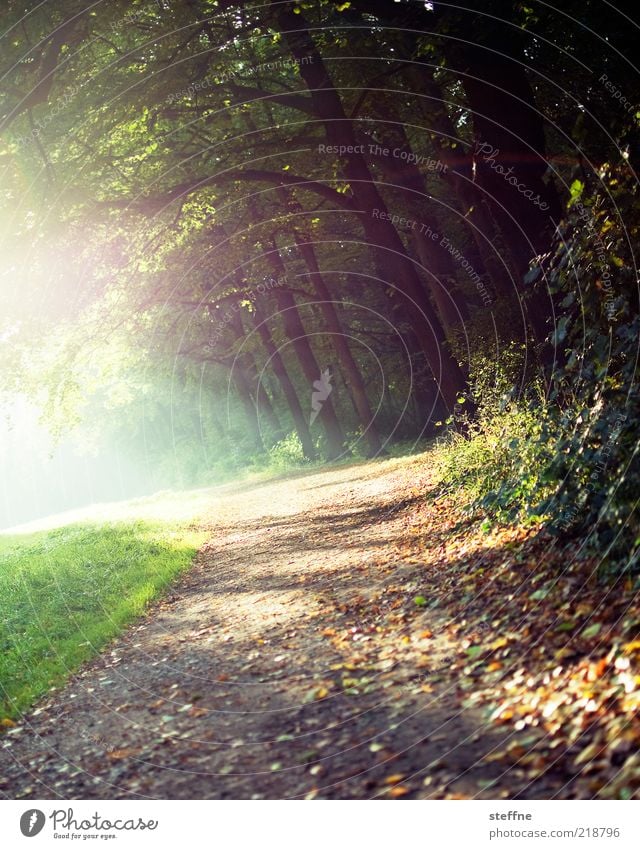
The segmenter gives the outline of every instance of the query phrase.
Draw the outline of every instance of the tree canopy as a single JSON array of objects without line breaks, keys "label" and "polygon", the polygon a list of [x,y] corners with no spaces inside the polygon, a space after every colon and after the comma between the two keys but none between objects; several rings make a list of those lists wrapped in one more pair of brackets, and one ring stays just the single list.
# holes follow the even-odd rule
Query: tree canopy
[{"label": "tree canopy", "polygon": [[[566,507],[585,498],[597,515],[612,493],[584,489],[604,450],[626,480],[636,441],[637,274],[633,252],[637,231],[638,102],[632,55],[635,34],[621,13],[596,0],[562,5],[492,0],[456,5],[388,0],[260,3],[217,0],[28,3],[7,0],[3,10],[2,129],[3,278],[0,335],[4,391],[26,390],[44,406],[50,425],[62,430],[91,411],[96,427],[119,430],[152,450],[181,442],[184,467],[212,469],[276,450],[307,460],[378,455],[399,439],[415,440],[451,427],[467,434],[488,404],[523,403],[546,413],[540,448],[546,465],[539,503],[550,494]],[[621,423],[615,450],[610,445],[615,423]],[[490,495],[511,505],[511,495]]]}]

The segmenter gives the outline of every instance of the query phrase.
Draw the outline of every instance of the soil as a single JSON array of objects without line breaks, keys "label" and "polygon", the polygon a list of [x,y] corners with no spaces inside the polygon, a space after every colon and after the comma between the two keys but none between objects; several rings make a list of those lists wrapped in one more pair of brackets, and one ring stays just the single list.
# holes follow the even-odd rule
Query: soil
[{"label": "soil", "polygon": [[102,799],[353,798],[551,798],[560,785],[551,775],[536,781],[492,758],[514,733],[488,720],[488,708],[466,706],[461,674],[453,661],[460,651],[448,627],[452,615],[444,598],[446,575],[439,557],[441,535],[450,533],[450,515],[429,507],[433,545],[420,545],[421,556],[401,541],[411,537],[413,522],[433,484],[423,456],[318,470],[297,478],[254,485],[227,486],[216,492],[205,522],[210,535],[189,572],[147,614],[0,739],[0,790],[5,798]]}]

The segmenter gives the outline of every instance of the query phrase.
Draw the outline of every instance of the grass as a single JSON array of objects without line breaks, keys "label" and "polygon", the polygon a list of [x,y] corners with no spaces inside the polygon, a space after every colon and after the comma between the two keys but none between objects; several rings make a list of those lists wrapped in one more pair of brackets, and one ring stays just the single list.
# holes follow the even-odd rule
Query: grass
[{"label": "grass", "polygon": [[117,516],[128,508],[130,519],[78,523],[28,534],[0,535],[0,723],[7,726],[47,690],[60,684],[85,661],[96,654],[128,624],[141,614],[153,599],[189,566],[205,536],[185,517],[190,511],[192,519],[204,498],[186,495],[180,498],[167,496],[112,506],[105,515]]}]

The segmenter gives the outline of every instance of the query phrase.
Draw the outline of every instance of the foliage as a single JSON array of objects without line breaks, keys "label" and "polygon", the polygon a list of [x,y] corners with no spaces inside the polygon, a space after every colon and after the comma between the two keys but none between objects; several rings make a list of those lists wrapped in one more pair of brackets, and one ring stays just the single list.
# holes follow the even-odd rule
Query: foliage
[{"label": "foliage", "polygon": [[469,497],[471,511],[495,519],[544,521],[549,532],[564,537],[581,534],[589,547],[603,556],[602,573],[609,575],[637,567],[640,527],[634,513],[640,469],[636,423],[640,414],[634,346],[640,333],[630,240],[638,235],[637,186],[619,170],[605,165],[601,173],[602,184],[586,192],[584,183],[574,180],[566,216],[550,254],[534,270],[531,278],[542,272],[561,309],[549,338],[558,359],[547,394],[532,392],[531,380],[526,394],[515,398],[516,376],[512,352],[503,356],[497,365],[482,361],[471,382],[479,402],[479,417],[469,425],[469,439],[453,433],[439,451],[442,478],[450,486],[464,485]]},{"label": "foliage", "polygon": [[[555,531],[588,534],[589,543],[621,568],[636,567],[640,528],[635,512],[639,466],[637,428],[640,412],[636,350],[640,332],[636,270],[632,251],[640,230],[637,182],[629,176],[625,167],[604,164],[597,185],[587,186],[577,180],[566,219],[547,269],[547,278],[563,309],[553,336],[564,356],[554,373],[550,400],[556,405],[555,422],[557,429],[551,464],[545,469],[545,479],[558,487],[552,500],[547,499],[542,508],[555,512]],[[575,278],[580,284],[576,293]]]},{"label": "foliage", "polygon": [[477,418],[469,424],[464,434],[452,430],[439,444],[435,452],[435,459],[442,485],[448,490],[462,489],[469,513],[485,519],[487,528],[495,521],[538,520],[542,518],[529,509],[539,494],[542,476],[549,458],[548,429],[548,409],[544,406],[535,407],[524,400],[510,400],[503,395],[499,403],[484,404]]},{"label": "foliage", "polygon": [[301,467],[308,465],[308,461],[305,459],[300,441],[298,437],[295,433],[291,433],[278,442],[269,449],[267,462],[268,468],[278,471]]}]

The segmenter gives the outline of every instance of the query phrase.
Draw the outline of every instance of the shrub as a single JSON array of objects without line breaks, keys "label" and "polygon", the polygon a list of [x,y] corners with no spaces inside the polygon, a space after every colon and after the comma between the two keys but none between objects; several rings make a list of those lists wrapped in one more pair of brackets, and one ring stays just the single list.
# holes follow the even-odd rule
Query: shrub
[{"label": "shrub", "polygon": [[304,456],[302,446],[299,437],[295,432],[291,432],[269,449],[267,467],[277,470],[283,470],[303,466],[308,463]]},{"label": "shrub", "polygon": [[[544,521],[550,532],[564,537],[583,536],[586,547],[601,554],[601,572],[611,576],[637,567],[640,544],[640,525],[635,510],[640,472],[640,394],[637,387],[637,348],[640,331],[634,265],[628,238],[640,234],[636,184],[606,165],[600,175],[603,183],[589,189],[578,180],[574,181],[567,213],[552,249],[527,276],[527,282],[548,286],[559,310],[548,340],[555,353],[556,368],[548,378],[546,395],[535,377],[523,375],[522,350],[510,345],[496,367],[481,354],[474,365],[472,384],[479,417],[468,426],[468,439],[456,434],[447,435],[437,454],[443,483],[466,488],[469,511],[500,519]],[[519,392],[518,372],[527,390]],[[478,350],[487,350],[481,339]]]}]

